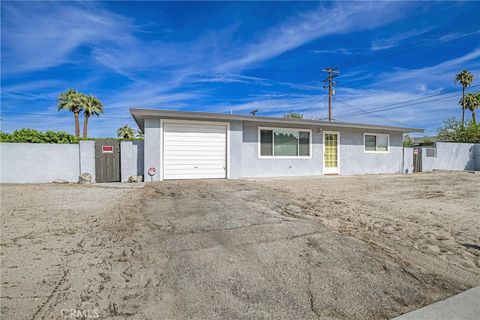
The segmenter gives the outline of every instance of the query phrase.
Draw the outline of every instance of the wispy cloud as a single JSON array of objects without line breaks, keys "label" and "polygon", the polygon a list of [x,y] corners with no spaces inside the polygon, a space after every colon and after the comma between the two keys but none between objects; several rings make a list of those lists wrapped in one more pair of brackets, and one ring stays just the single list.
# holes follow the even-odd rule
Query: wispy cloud
[{"label": "wispy cloud", "polygon": [[422,29],[420,30],[412,30],[395,34],[386,38],[378,39],[372,41],[371,48],[374,51],[387,49],[392,48],[397,46],[405,40],[413,38],[420,35],[424,34],[431,29]]},{"label": "wispy cloud", "polygon": [[468,66],[471,71],[479,77],[480,67],[480,62],[476,60],[480,57],[480,47],[462,56],[445,61],[435,65],[420,68],[404,70],[399,70],[391,72],[384,72],[377,76],[379,80],[369,86],[373,88],[380,87],[385,87],[394,88],[399,91],[411,91],[416,88],[417,89],[434,88],[440,90],[454,85],[454,77],[456,73]]},{"label": "wispy cloud", "polygon": [[363,3],[345,3],[337,2],[333,6],[328,8],[322,7],[295,17],[285,22],[266,31],[264,36],[252,44],[248,44],[239,57],[234,58],[218,67],[218,71],[235,70],[242,70],[260,61],[267,60],[291,50],[299,47],[313,40],[321,38],[329,35],[346,33],[352,31],[362,31],[384,25],[396,19],[401,16],[400,10],[401,6],[397,3],[361,2]]},{"label": "wispy cloud", "polygon": [[339,54],[344,55],[351,55],[356,54],[359,52],[354,52],[345,48],[335,48],[331,49],[317,49],[311,50],[309,51],[315,54],[335,54],[335,55]]},{"label": "wispy cloud", "polygon": [[16,73],[40,70],[74,62],[73,54],[80,48],[92,48],[104,46],[119,46],[129,41],[130,35],[134,30],[132,22],[128,19],[94,6],[74,3],[65,4],[52,2],[46,3],[38,3],[32,2],[26,3],[17,2],[2,4],[3,14],[2,29],[3,57],[3,73]]}]

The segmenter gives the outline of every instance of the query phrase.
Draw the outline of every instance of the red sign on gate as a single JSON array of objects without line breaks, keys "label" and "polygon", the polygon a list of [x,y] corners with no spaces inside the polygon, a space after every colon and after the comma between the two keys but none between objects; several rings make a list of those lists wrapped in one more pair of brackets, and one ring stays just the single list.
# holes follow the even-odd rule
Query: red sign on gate
[{"label": "red sign on gate", "polygon": [[102,153],[113,153],[113,146],[102,146]]}]

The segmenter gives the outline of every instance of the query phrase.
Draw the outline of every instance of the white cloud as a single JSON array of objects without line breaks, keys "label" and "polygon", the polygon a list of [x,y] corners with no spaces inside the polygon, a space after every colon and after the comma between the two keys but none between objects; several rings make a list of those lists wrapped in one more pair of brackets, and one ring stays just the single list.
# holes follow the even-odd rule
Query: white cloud
[{"label": "white cloud", "polygon": [[318,49],[310,50],[310,52],[317,54],[335,54],[350,55],[357,54],[350,50],[343,48],[335,48],[331,49]]},{"label": "white cloud", "polygon": [[399,91],[403,90],[411,92],[413,88],[419,91],[425,91],[425,88],[435,88],[438,90],[454,86],[454,78],[457,73],[463,69],[469,69],[473,72],[477,79],[480,77],[480,61],[477,60],[480,56],[480,47],[462,56],[439,63],[435,65],[421,68],[405,70],[401,70],[390,72],[384,72],[377,76],[377,81],[369,87],[373,88],[380,87],[394,88]]},{"label": "white cloud", "polygon": [[301,46],[313,40],[321,38],[329,35],[338,34],[354,31],[362,31],[374,28],[388,23],[398,18],[401,14],[401,5],[397,3],[367,2],[355,3],[349,3],[335,2],[331,8],[320,7],[319,9],[308,12],[295,17],[265,32],[265,36],[261,37],[258,41],[250,44],[246,44],[245,48],[239,57],[234,57],[217,68],[218,71],[237,70],[242,70],[258,62],[269,59]]},{"label": "white cloud", "polygon": [[371,50],[375,51],[378,50],[382,50],[391,48],[396,46],[403,41],[425,33],[430,29],[423,29],[421,30],[412,30],[405,32],[398,33],[386,38],[381,39],[377,39],[373,41],[372,40]]},{"label": "white cloud", "polygon": [[3,56],[3,73],[9,74],[41,70],[62,65],[68,63],[75,63],[73,55],[78,48],[95,48],[105,46],[119,46],[132,41],[131,34],[134,30],[134,26],[130,20],[97,7],[90,4],[86,5],[74,3],[30,3],[12,2],[2,4],[3,14],[2,28]]}]

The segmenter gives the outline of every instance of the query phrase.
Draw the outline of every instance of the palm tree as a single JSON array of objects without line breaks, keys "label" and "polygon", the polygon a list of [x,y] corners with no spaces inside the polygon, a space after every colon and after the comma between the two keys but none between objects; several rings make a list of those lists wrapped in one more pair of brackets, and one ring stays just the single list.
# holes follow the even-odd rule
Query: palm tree
[{"label": "palm tree", "polygon": [[462,86],[462,102],[462,126],[464,126],[465,108],[464,109],[465,101],[464,103],[465,97],[465,88],[469,86],[470,86],[473,81],[474,77],[472,73],[465,69],[463,71],[456,75],[455,82],[461,84]]},{"label": "palm tree", "polygon": [[117,134],[119,138],[127,139],[131,139],[135,138],[135,133],[134,129],[130,127],[127,124],[117,130]]},{"label": "palm tree", "polygon": [[60,94],[57,100],[57,107],[58,111],[63,110],[69,111],[74,114],[75,124],[75,136],[80,137],[79,113],[83,110],[83,101],[82,94],[73,89],[68,89],[68,90]]},{"label": "palm tree", "polygon": [[[462,109],[474,110],[473,105],[474,105],[475,95],[471,93],[466,93],[464,97],[462,97],[459,101],[459,105],[462,106]],[[474,119],[473,112],[472,113],[472,119]],[[475,119],[474,121],[476,121]]]},{"label": "palm tree", "polygon": [[476,92],[474,93],[467,93],[465,96],[465,109],[468,109],[472,114],[472,120],[475,125],[477,123],[476,118],[476,111],[480,106],[480,92]]},{"label": "palm tree", "polygon": [[99,99],[92,95],[87,95],[89,96],[83,96],[83,103],[84,119],[83,134],[83,138],[87,138],[88,126],[88,121],[90,117],[90,116],[95,115],[93,116],[98,116],[103,113],[103,105],[101,101]]}]

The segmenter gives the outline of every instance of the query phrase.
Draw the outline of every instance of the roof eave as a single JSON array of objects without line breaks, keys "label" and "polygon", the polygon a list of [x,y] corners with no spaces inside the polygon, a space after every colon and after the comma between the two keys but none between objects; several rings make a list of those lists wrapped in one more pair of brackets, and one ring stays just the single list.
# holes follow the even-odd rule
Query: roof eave
[{"label": "roof eave", "polygon": [[251,116],[241,115],[235,115],[215,113],[195,112],[188,112],[167,110],[131,108],[130,111],[137,124],[142,131],[144,130],[144,117],[148,116],[157,117],[189,118],[203,120],[213,120],[248,121],[270,123],[284,123],[306,125],[310,125],[334,127],[340,127],[366,129],[379,130],[394,131],[406,133],[411,132],[423,132],[424,130],[420,128],[402,127],[354,123],[331,121],[300,119],[289,119],[274,117]]}]

